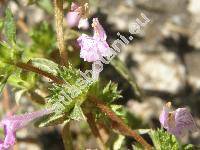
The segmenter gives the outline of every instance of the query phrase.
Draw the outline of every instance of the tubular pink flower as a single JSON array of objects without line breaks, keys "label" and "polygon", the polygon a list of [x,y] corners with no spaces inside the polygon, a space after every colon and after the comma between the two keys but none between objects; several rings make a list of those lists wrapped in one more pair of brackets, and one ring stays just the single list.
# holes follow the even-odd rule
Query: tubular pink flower
[{"label": "tubular pink flower", "polygon": [[93,23],[92,25],[94,29],[94,33],[93,37],[89,36],[85,34],[83,34],[77,39],[78,43],[81,48],[80,57],[84,59],[84,61],[93,62],[100,60],[103,57],[105,57],[109,55],[109,50],[110,48],[106,41],[107,36],[103,28],[100,24],[97,18],[95,18],[93,19]]},{"label": "tubular pink flower", "polygon": [[[85,12],[84,11],[83,7],[78,5],[79,4],[73,3],[71,4],[71,8],[70,12],[67,13],[66,19],[69,27],[76,27],[84,29],[86,29],[90,26],[89,25],[87,18],[85,18],[83,17]],[[83,6],[85,7],[86,10],[87,5]]]},{"label": "tubular pink flower", "polygon": [[94,33],[93,37],[97,39],[100,38],[100,40],[105,41],[106,41],[107,37],[107,36],[104,29],[103,28],[99,22],[98,18],[93,18],[93,21],[92,26],[94,29]]},{"label": "tubular pink flower", "polygon": [[190,131],[193,132],[197,131],[198,129],[191,114],[187,108],[179,108],[174,111],[170,111],[171,104],[170,102],[165,106],[164,106],[161,114],[159,119],[162,126],[169,132],[179,138],[183,137],[186,133]]},{"label": "tubular pink flower", "polygon": [[0,122],[0,126],[4,128],[4,136],[5,136],[4,140],[0,140],[0,150],[8,149],[14,145],[15,143],[16,135],[16,131],[23,128],[24,127],[29,123],[35,119],[43,116],[48,114],[52,112],[52,110],[48,109],[50,110],[45,109],[45,110],[38,111],[30,113],[28,113],[20,115],[15,115],[7,117],[6,117]]},{"label": "tubular pink flower", "polygon": [[68,25],[70,28],[77,26],[78,26],[79,22],[81,18],[80,14],[77,12],[75,12],[71,11],[73,12],[68,12],[66,17]]}]

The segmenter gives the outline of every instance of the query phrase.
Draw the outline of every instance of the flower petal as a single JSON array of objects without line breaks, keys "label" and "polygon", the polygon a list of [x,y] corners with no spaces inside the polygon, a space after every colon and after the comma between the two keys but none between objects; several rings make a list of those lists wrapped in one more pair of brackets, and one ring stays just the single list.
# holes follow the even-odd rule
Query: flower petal
[{"label": "flower petal", "polygon": [[28,113],[21,115],[17,115],[6,117],[0,122],[1,126],[5,127],[4,128],[4,133],[5,137],[3,142],[1,139],[0,144],[0,150],[3,149],[7,149],[14,145],[15,141],[15,135],[16,131],[24,127],[29,123],[35,119],[39,117],[43,116],[52,112],[52,109],[45,109],[43,110],[30,113]]},{"label": "flower petal", "polygon": [[75,12],[71,11],[72,12],[68,12],[66,17],[67,23],[69,27],[73,27],[78,26],[79,22],[81,18],[81,16],[79,12]]},{"label": "flower petal", "polygon": [[167,126],[166,122],[168,118],[169,110],[165,107],[167,106],[164,106],[159,118],[159,120],[161,124],[164,128],[167,128]]},{"label": "flower petal", "polygon": [[172,134],[173,134],[177,137],[181,138],[182,137],[189,131],[193,132],[198,130],[198,129],[195,123],[191,114],[187,108],[179,108],[174,111],[170,112],[168,105],[166,107],[165,105],[159,119],[161,124],[165,129]]},{"label": "flower petal", "polygon": [[106,40],[107,39],[107,35],[106,35],[105,31],[99,22],[98,18],[93,18],[93,21],[92,26],[94,29],[94,36],[92,37],[99,39],[100,38],[102,40]]},{"label": "flower petal", "polygon": [[82,19],[84,18],[81,18],[78,25],[78,28],[84,29],[85,30],[89,28],[89,25],[88,18]]},{"label": "flower petal", "polygon": [[108,55],[109,53],[108,54],[109,47],[107,43],[105,42],[107,41],[103,41],[95,39],[92,37],[88,36],[84,34],[83,34],[78,38],[77,42],[78,40],[79,45],[81,48],[80,57],[84,59],[84,61],[93,62],[101,59],[101,57],[104,57]]},{"label": "flower petal", "polygon": [[94,33],[93,37],[89,36],[85,34],[83,34],[77,39],[78,43],[81,48],[80,57],[84,59],[84,61],[92,62],[96,61],[101,60],[102,57],[105,57],[110,55],[110,48],[107,42],[106,41],[106,34],[104,30],[100,24],[97,18],[94,18],[93,21]]},{"label": "flower petal", "polygon": [[13,130],[11,129],[7,129],[10,128],[9,126],[5,126],[5,128],[8,128],[4,130],[6,131],[6,136],[7,137],[5,137],[3,146],[6,150],[7,149],[15,144],[15,135],[16,137],[15,132],[11,131]]},{"label": "flower petal", "polygon": [[177,136],[181,137],[184,136],[187,131],[189,131],[194,132],[198,130],[198,129],[191,114],[187,108],[178,108],[175,112],[175,116],[176,128]]}]

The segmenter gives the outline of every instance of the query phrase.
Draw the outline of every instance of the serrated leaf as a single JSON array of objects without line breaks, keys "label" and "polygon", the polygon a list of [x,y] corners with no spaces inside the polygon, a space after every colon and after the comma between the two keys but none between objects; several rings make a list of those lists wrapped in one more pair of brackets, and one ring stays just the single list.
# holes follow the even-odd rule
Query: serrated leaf
[{"label": "serrated leaf", "polygon": [[185,150],[194,150],[194,145],[190,144],[186,145],[184,145],[183,148]]},{"label": "serrated leaf", "polygon": [[133,89],[136,96],[139,97],[141,96],[140,90],[137,84],[135,79],[131,73],[129,71],[124,64],[119,58],[116,58],[112,60],[111,63],[111,64],[122,76],[123,77],[129,82]]},{"label": "serrated leaf", "polygon": [[54,75],[57,75],[58,66],[59,65],[50,60],[43,58],[32,58],[30,61],[31,64],[36,67],[46,72],[50,73]]},{"label": "serrated leaf", "polygon": [[118,85],[114,83],[113,83],[110,81],[103,90],[102,97],[107,103],[111,103],[115,100],[120,98],[123,97],[119,94],[122,92],[117,90]]},{"label": "serrated leaf", "polygon": [[70,115],[70,118],[77,121],[84,120],[86,120],[82,110],[80,106],[76,105],[75,106],[73,110]]},{"label": "serrated leaf", "polygon": [[78,70],[69,65],[69,67],[68,68],[64,67],[63,68],[59,68],[58,72],[58,76],[65,81],[65,83],[61,85],[54,84],[52,88],[50,89],[50,93],[48,102],[48,106],[56,108],[58,114],[61,113],[67,113],[71,111],[75,106],[75,105],[79,105],[79,106],[86,100],[88,92],[94,83],[94,82],[92,79],[91,82],[89,82],[84,79],[83,78],[80,73],[80,70]]},{"label": "serrated leaf", "polygon": [[15,42],[16,38],[16,28],[12,12],[11,12],[10,8],[7,8],[6,10],[5,23],[4,21],[5,26],[4,24],[5,30],[5,34],[9,43],[11,43]]},{"label": "serrated leaf", "polygon": [[126,124],[132,128],[146,128],[146,127],[143,123],[142,125],[142,120],[139,118],[130,113],[127,109],[127,108],[122,105],[112,105],[114,104],[110,105],[111,108],[115,113],[116,114],[121,118],[123,119]]},{"label": "serrated leaf", "polygon": [[182,148],[184,150],[199,150],[200,148],[200,146],[196,146],[191,144],[185,144],[187,145],[183,145]]},{"label": "serrated leaf", "polygon": [[149,134],[153,142],[154,146],[156,150],[178,150],[179,148],[179,144],[175,136],[170,134],[167,132],[161,129],[159,129],[155,131],[153,130],[152,129],[150,133],[149,131]]},{"label": "serrated leaf", "polygon": [[10,77],[8,81],[9,84],[15,87],[20,89],[24,89],[29,90],[34,89],[34,88],[36,84],[37,75],[36,74],[32,72],[28,72],[20,69],[16,69]]},{"label": "serrated leaf", "polygon": [[121,105],[111,105],[111,109],[119,116],[125,118],[127,112],[125,108]]}]

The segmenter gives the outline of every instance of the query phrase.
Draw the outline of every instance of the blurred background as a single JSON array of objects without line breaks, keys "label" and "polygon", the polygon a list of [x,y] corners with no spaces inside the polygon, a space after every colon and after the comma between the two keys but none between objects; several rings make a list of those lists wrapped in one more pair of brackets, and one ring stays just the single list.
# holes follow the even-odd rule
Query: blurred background
[{"label": "blurred background", "polygon": [[[107,40],[111,45],[115,39],[119,39],[118,32],[125,37],[130,37],[129,29],[129,25],[138,18],[142,20],[141,13],[143,13],[151,20],[145,27],[141,28],[141,32],[135,35],[133,40],[128,44],[122,47],[118,56],[125,64],[135,79],[142,93],[142,97],[138,100],[128,85],[124,85],[124,81],[110,65],[104,65],[104,69],[101,75],[119,84],[119,88],[122,92],[123,98],[117,101],[118,104],[123,104],[133,116],[140,120],[135,127],[153,128],[154,129],[161,127],[158,118],[163,106],[166,102],[171,101],[175,108],[180,107],[188,107],[193,115],[198,126],[200,125],[200,65],[199,67],[200,55],[200,0],[108,0],[93,0],[89,2],[90,16],[89,21],[91,22],[93,17],[98,17],[108,36]],[[0,0],[0,17],[4,16],[5,8],[9,6],[11,9],[17,22],[17,33],[19,38],[25,42],[30,42],[27,34],[32,27],[45,21],[53,24],[53,9],[50,0],[42,0],[38,4],[27,5],[27,0]],[[45,149],[52,150],[63,150],[63,146],[60,134],[60,126],[54,127],[39,129],[30,126],[18,132],[18,141],[15,148],[21,150],[41,150]],[[73,144],[77,150],[89,148],[92,149],[98,148],[95,139],[91,134],[86,122],[74,122],[71,129],[73,138]],[[8,85],[4,90],[0,103],[0,110],[2,114],[5,110],[9,110],[15,103],[11,88]],[[200,145],[200,134],[197,133],[184,138],[182,142]],[[32,110],[32,105],[24,99],[24,104],[13,108],[12,109]],[[128,149],[131,144],[131,139],[126,138],[126,144]],[[85,32],[92,33],[92,30],[84,31]],[[66,7],[66,13],[68,10],[67,5]]]}]

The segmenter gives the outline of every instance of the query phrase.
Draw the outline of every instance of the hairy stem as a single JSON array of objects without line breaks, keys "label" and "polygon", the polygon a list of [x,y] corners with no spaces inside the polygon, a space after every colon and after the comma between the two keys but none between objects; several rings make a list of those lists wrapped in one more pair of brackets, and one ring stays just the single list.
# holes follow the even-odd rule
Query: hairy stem
[{"label": "hairy stem", "polygon": [[88,124],[89,124],[91,130],[94,135],[95,136],[98,143],[99,144],[99,148],[102,150],[106,149],[106,145],[105,147],[104,142],[100,134],[98,127],[96,125],[95,119],[94,118],[92,114],[93,113],[86,113],[85,116],[86,114]]},{"label": "hairy stem", "polygon": [[57,42],[60,54],[61,60],[61,64],[63,65],[67,65],[67,61],[68,57],[65,47],[64,35],[63,30],[63,18],[64,14],[63,9],[63,0],[54,0],[54,6],[55,20],[56,28],[57,38]]},{"label": "hairy stem", "polygon": [[18,62],[15,64],[14,65],[22,69],[29,71],[31,71],[46,77],[54,81],[55,83],[62,84],[64,83],[64,81],[53,75],[38,68],[31,65],[32,64],[21,63],[23,62]]},{"label": "hairy stem", "polygon": [[73,147],[72,140],[70,132],[70,123],[68,122],[69,123],[65,123],[63,127],[62,134],[63,143],[65,148],[65,150],[73,150]]},{"label": "hairy stem", "polygon": [[150,145],[139,135],[125,124],[122,119],[117,116],[104,102],[99,100],[95,97],[94,96],[90,96],[90,99],[93,103],[94,104],[104,113],[110,118],[114,126],[113,127],[118,130],[123,134],[130,136],[132,136],[134,139],[145,147],[145,149],[149,150],[152,149],[151,145]]}]

